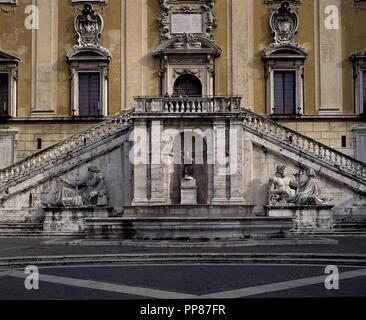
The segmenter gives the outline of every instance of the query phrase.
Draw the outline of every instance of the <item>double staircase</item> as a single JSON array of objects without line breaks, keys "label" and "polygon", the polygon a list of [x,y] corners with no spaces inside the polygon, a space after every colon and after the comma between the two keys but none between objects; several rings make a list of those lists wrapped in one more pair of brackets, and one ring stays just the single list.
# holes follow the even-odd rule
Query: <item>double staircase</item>
[{"label": "double staircase", "polygon": [[[251,139],[257,144],[273,150],[287,158],[299,159],[310,165],[316,164],[323,175],[358,194],[362,197],[366,197],[366,164],[333,149],[271,120],[241,107],[239,98],[214,97],[174,99],[141,97],[136,99],[136,107],[107,120],[18,162],[0,171],[0,235],[24,235],[37,236],[42,235],[42,221],[11,221],[7,207],[7,202],[39,185],[64,174],[79,166],[82,161],[86,163],[92,159],[85,156],[87,152],[95,157],[114,149],[119,142],[118,138],[126,135],[133,127],[133,116],[142,112],[156,112],[162,114],[174,114],[181,113],[201,116],[211,113],[234,113],[242,122],[243,128],[251,134]],[[86,224],[90,237],[101,238],[120,238],[129,237],[150,238],[160,234],[162,239],[167,234],[174,238],[186,238],[192,236],[198,238],[214,238],[218,235],[212,234],[213,226],[236,237],[243,238],[262,231],[275,235],[291,229],[292,223],[291,218],[281,218],[257,217],[253,216],[220,218],[194,217],[187,218],[162,217],[155,219],[143,217],[86,218]],[[366,225],[360,225],[339,221],[336,226],[351,233],[359,230],[366,231]],[[2,215],[6,215],[9,219],[2,219]]]}]

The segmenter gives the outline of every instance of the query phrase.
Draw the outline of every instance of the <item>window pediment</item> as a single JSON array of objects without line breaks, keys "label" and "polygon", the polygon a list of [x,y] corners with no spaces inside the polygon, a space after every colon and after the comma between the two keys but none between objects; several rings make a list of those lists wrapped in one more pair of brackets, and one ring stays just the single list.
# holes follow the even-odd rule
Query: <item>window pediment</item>
[{"label": "window pediment", "polygon": [[18,64],[20,61],[21,60],[17,57],[13,55],[6,53],[2,51],[0,51],[0,63],[13,63]]},{"label": "window pediment", "polygon": [[272,43],[264,49],[263,54],[263,59],[306,59],[307,55],[308,55],[307,50],[307,49],[302,46],[301,45],[296,43],[294,44],[280,44]]},{"label": "window pediment", "polygon": [[108,50],[103,48],[73,48],[67,55],[67,59],[70,61],[85,60],[89,60],[93,61],[98,60],[109,61],[112,59]]},{"label": "window pediment", "polygon": [[197,53],[201,54],[205,53],[210,54],[217,56],[221,55],[222,49],[214,42],[204,37],[197,35],[185,34],[181,36],[176,36],[160,44],[152,54],[156,56],[168,53],[185,53],[183,54],[192,53]]}]

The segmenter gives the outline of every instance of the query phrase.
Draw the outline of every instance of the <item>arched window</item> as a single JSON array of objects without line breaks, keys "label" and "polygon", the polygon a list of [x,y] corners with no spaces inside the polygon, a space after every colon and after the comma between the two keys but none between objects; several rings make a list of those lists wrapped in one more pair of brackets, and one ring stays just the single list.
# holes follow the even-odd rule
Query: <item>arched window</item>
[{"label": "arched window", "polygon": [[174,88],[174,95],[177,96],[201,96],[202,94],[202,85],[199,79],[193,75],[187,74],[183,75],[182,75],[175,81]]}]

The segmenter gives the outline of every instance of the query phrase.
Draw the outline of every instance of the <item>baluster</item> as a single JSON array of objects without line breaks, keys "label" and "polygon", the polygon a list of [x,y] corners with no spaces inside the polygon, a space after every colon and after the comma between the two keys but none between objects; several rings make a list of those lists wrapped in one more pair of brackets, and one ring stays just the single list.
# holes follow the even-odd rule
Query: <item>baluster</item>
[{"label": "baluster", "polygon": [[197,101],[197,112],[206,112],[208,111],[210,107],[209,107],[208,103],[203,100],[202,101],[201,99]]}]

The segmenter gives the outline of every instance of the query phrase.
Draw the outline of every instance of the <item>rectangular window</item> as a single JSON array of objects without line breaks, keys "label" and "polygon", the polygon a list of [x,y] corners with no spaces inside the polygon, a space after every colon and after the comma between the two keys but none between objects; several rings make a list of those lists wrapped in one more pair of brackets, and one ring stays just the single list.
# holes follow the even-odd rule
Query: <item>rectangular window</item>
[{"label": "rectangular window", "polygon": [[295,79],[295,72],[291,71],[276,71],[274,74],[274,98],[275,102],[274,107],[274,114],[287,115],[291,115],[296,114],[296,94],[295,90],[296,86]]},{"label": "rectangular window", "polygon": [[9,75],[6,73],[1,73],[0,76],[0,117],[5,117],[9,116]]},{"label": "rectangular window", "polygon": [[88,117],[92,117],[101,115],[100,104],[100,73],[79,73],[79,116]]}]

